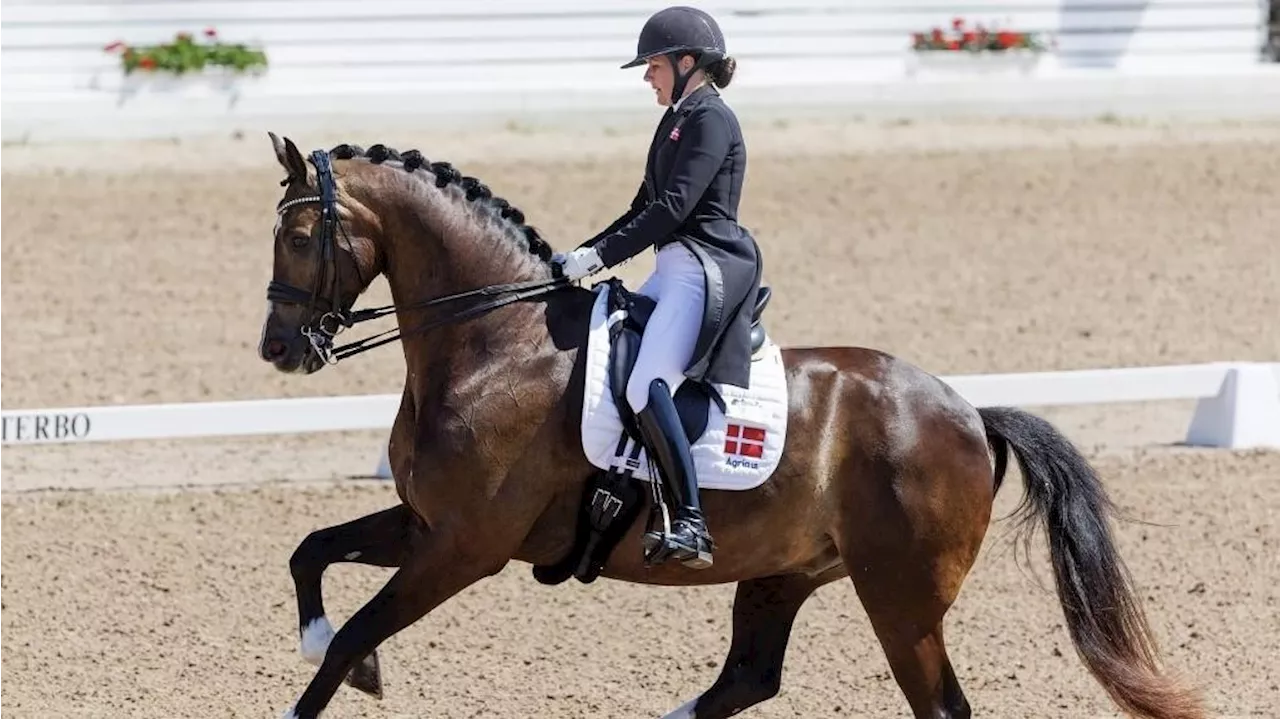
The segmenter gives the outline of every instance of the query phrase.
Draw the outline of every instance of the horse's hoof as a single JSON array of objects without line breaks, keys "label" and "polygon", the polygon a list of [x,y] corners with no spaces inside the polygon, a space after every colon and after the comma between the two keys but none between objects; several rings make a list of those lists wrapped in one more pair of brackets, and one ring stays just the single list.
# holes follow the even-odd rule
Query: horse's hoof
[{"label": "horse's hoof", "polygon": [[383,696],[379,661],[376,650],[365,657],[348,675],[345,681],[352,687],[381,700]]},{"label": "horse's hoof", "polygon": [[573,576],[573,567],[569,562],[562,562],[552,565],[535,566],[532,571],[535,580],[544,585],[557,585],[564,582]]}]

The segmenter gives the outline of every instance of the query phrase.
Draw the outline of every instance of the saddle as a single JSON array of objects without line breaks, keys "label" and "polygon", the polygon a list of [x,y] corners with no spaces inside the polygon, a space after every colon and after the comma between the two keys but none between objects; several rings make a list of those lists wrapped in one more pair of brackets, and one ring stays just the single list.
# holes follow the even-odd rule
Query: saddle
[{"label": "saddle", "polygon": [[[639,443],[642,437],[633,411],[626,398],[626,389],[635,365],[644,331],[656,305],[654,298],[628,291],[617,278],[609,280],[609,317],[622,317],[611,325],[609,371],[612,394],[627,436]],[[673,398],[688,439],[692,444],[706,430],[709,402],[716,401],[723,411],[723,403],[715,389],[706,383],[686,380],[680,386]],[[751,352],[756,353],[765,341],[766,333],[761,325],[761,316],[771,297],[771,288],[762,285],[757,294],[751,320]]]},{"label": "saddle", "polygon": [[[613,550],[636,518],[644,503],[644,490],[641,482],[632,475],[639,466],[639,454],[643,449],[642,436],[635,415],[626,398],[626,388],[635,366],[644,331],[657,303],[650,297],[627,290],[620,279],[612,278],[602,283],[608,285],[609,345],[608,371],[610,390],[624,430],[615,450],[617,462],[608,470],[599,470],[586,484],[580,504],[574,546],[557,564],[533,567],[534,577],[542,584],[558,584],[573,576],[585,584],[596,579]],[[708,383],[686,379],[673,397],[686,437],[693,443],[706,432],[711,402],[715,402],[723,413],[725,404],[716,389]],[[760,319],[771,297],[771,288],[761,285],[755,299],[751,322],[751,350],[753,354],[760,350],[768,336]],[[649,482],[654,501],[651,510],[662,514],[665,522],[668,511],[662,499],[660,482]]]}]

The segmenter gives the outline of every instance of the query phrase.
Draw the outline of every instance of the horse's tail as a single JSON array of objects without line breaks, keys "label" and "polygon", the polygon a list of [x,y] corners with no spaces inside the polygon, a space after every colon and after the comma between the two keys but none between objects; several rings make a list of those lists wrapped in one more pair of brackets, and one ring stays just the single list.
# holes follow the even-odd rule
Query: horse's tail
[{"label": "horse's tail", "polygon": [[1006,467],[1008,451],[1011,447],[1022,471],[1027,494],[1017,509],[1018,529],[1025,540],[1030,538],[1031,522],[1038,519],[1046,530],[1057,591],[1070,636],[1083,662],[1116,703],[1132,714],[1163,719],[1203,717],[1204,713],[1198,693],[1158,670],[1156,645],[1122,559],[1117,552],[1108,524],[1108,517],[1115,509],[1095,471],[1067,438],[1045,420],[1015,408],[984,408],[979,411],[996,458],[997,487]]}]

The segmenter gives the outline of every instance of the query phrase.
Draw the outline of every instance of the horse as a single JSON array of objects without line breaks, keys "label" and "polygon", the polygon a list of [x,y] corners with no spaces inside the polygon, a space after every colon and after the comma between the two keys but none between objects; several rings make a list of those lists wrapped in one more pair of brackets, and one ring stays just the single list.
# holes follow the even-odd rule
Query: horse
[{"label": "horse", "polygon": [[[377,646],[477,581],[503,570],[512,560],[532,564],[537,579],[550,585],[577,574],[584,582],[595,577],[649,585],[735,584],[731,645],[715,683],[667,715],[671,719],[729,717],[775,697],[794,619],[806,600],[819,587],[848,578],[866,612],[902,695],[914,717],[969,717],[972,710],[951,665],[943,637],[943,622],[982,546],[993,503],[1014,455],[1026,492],[1012,516],[1024,541],[1043,530],[1047,537],[1057,596],[1080,661],[1121,709],[1144,718],[1189,719],[1204,716],[1199,690],[1161,669],[1156,642],[1108,524],[1116,511],[1095,469],[1051,423],[1015,407],[974,408],[944,382],[911,363],[868,347],[783,347],[789,429],[776,469],[767,481],[747,491],[702,490],[702,505],[716,542],[713,564],[703,570],[645,558],[642,522],[624,516],[586,580],[580,547],[592,478],[603,474],[586,460],[580,435],[582,355],[596,292],[559,277],[550,247],[523,213],[448,163],[378,145],[315,150],[306,159],[290,139],[268,134],[286,175],[277,208],[273,270],[259,354],[279,371],[308,374],[390,341],[400,341],[406,365],[405,384],[386,450],[399,504],[349,522],[308,533],[288,559],[297,599],[301,652],[318,670],[285,717],[314,719],[344,682],[377,698],[383,697]],[[325,616],[321,576],[331,564],[350,562],[395,569],[385,585],[336,632]],[[361,320],[394,314],[396,329],[336,348],[333,337]],[[380,274],[387,280],[394,305],[366,310],[351,309],[367,287]],[[639,502],[652,510],[663,500],[638,491]]]}]

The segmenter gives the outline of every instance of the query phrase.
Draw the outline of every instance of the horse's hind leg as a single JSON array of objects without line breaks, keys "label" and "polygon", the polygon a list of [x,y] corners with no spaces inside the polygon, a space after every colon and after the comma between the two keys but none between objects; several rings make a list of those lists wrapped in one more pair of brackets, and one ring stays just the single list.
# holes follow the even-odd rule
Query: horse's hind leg
[{"label": "horse's hind leg", "polygon": [[[315,531],[303,540],[290,558],[290,569],[295,585],[298,606],[301,653],[308,662],[319,666],[335,633],[324,609],[322,594],[322,577],[325,570],[334,563],[349,562],[385,567],[398,567],[403,563],[409,548],[408,532],[417,520],[408,506],[402,504],[343,524]],[[352,672],[347,680],[353,687],[381,698],[381,679],[376,653],[370,653]]]},{"label": "horse's hind leg", "polygon": [[985,525],[955,523],[950,525],[952,536],[941,522],[931,534],[947,538],[938,543],[922,540],[917,532],[896,535],[894,517],[880,517],[878,540],[864,536],[842,540],[842,557],[898,685],[916,718],[940,719],[971,716],[971,710],[954,673],[943,639],[943,617],[958,594],[960,583],[972,563]]},{"label": "horse's hind leg", "polygon": [[718,679],[707,691],[667,715],[663,719],[718,719],[734,715],[749,707],[770,699],[779,691],[783,661],[794,619],[802,605],[815,589],[842,576],[844,572],[842,567],[836,572],[815,577],[801,574],[775,576],[743,581],[738,584],[733,607],[733,633],[731,647]]},{"label": "horse's hind leg", "polygon": [[906,613],[880,610],[869,614],[872,624],[884,650],[896,681],[907,700],[915,717],[935,719],[967,718],[971,716],[971,709],[961,689],[949,660],[944,643],[941,617],[931,626],[917,626]]}]

